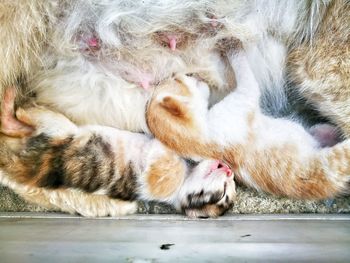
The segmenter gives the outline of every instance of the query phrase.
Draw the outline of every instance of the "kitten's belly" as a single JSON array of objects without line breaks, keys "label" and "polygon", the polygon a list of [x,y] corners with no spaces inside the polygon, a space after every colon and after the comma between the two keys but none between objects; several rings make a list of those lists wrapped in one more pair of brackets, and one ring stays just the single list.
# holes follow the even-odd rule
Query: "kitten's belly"
[{"label": "kitten's belly", "polygon": [[278,148],[283,147],[283,145],[289,145],[294,147],[299,150],[300,153],[306,154],[310,151],[313,151],[319,147],[319,144],[315,138],[307,131],[305,129],[300,123],[296,122],[286,119],[279,118],[277,119],[265,116],[262,119],[261,126],[259,130],[261,135],[259,136],[261,144],[267,147],[275,146]]},{"label": "kitten's belly", "polygon": [[138,132],[144,132],[148,131],[145,119],[145,109],[146,103],[151,93],[133,84],[127,82],[115,74],[99,68],[98,66],[80,57],[68,60],[62,60],[44,74],[38,76],[36,80],[32,84],[37,96],[37,102],[41,104],[47,105],[61,112],[70,118],[79,125],[92,124],[104,125],[126,130]]}]

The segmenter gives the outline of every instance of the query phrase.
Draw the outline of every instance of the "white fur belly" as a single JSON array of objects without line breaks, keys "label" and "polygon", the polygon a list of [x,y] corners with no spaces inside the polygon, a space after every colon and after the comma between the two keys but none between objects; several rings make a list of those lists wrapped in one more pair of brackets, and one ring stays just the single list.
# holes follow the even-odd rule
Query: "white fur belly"
[{"label": "white fur belly", "polygon": [[48,105],[61,112],[78,124],[82,125],[87,124],[96,124],[110,126],[131,131],[147,131],[147,127],[145,119],[145,106],[150,93],[135,85],[127,82],[118,76],[79,56],[75,58],[62,60],[57,63],[54,68],[49,69],[45,73],[38,75],[32,83],[32,87],[37,95],[37,103]]},{"label": "white fur belly", "polygon": [[300,157],[306,156],[319,148],[319,144],[314,137],[305,130],[299,123],[285,119],[280,118],[276,119],[264,116],[262,120],[261,126],[258,128],[260,132],[260,139],[259,144],[261,148],[266,148],[274,146],[279,148],[284,146],[282,145],[293,145],[299,153]]}]

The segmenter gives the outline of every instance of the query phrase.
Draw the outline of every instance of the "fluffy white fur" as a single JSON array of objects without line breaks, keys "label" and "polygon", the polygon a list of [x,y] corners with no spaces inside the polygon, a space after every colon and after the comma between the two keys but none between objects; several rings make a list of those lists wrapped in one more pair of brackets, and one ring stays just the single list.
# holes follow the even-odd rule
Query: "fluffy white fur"
[{"label": "fluffy white fur", "polygon": [[[175,73],[199,72],[209,77],[208,82],[214,79],[215,87],[223,87],[226,80],[223,74],[225,66],[214,50],[216,40],[224,36],[234,36],[240,38],[250,51],[248,55],[259,84],[266,96],[262,104],[272,114],[282,109],[286,105],[284,76],[285,62],[288,45],[299,42],[301,38],[311,37],[325,4],[312,3],[309,7],[307,1],[223,1],[77,1],[69,8],[55,33],[54,49],[50,50],[44,70],[38,73],[31,83],[31,88],[37,92],[38,102],[52,106],[69,116],[78,123],[97,123],[135,131],[147,131],[143,115],[145,103],[150,94],[140,88],[140,80],[146,75],[153,85]],[[154,41],[154,37],[157,32],[169,32],[173,30],[185,34],[195,34],[196,38],[183,50],[174,52]],[[84,53],[86,38],[97,35],[101,42],[101,48],[94,55]],[[205,24],[208,28],[213,19],[224,27],[215,35],[198,32],[200,25]]]}]

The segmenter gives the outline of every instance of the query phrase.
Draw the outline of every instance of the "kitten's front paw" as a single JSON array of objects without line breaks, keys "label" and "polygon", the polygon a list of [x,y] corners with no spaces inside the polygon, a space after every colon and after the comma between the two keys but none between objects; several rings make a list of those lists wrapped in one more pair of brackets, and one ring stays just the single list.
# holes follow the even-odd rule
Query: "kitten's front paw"
[{"label": "kitten's front paw", "polygon": [[37,106],[32,108],[24,109],[20,108],[16,111],[16,115],[17,119],[26,124],[34,127],[37,134],[44,133],[53,136],[58,136],[65,135],[68,133],[74,133],[76,130],[76,126],[67,118],[63,115],[57,112],[52,111],[44,107]]},{"label": "kitten's front paw", "polygon": [[194,168],[192,172],[186,180],[180,195],[181,197],[181,208],[190,218],[198,218],[217,217],[228,211],[234,200],[236,195],[234,177],[229,167],[221,161],[203,161]]}]

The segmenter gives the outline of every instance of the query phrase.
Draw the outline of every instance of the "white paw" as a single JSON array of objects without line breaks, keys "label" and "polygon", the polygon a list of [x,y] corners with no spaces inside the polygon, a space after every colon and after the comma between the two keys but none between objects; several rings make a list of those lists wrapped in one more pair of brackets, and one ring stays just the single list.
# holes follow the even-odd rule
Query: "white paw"
[{"label": "white paw", "polygon": [[86,206],[84,207],[76,207],[76,212],[81,215],[87,217],[106,217],[110,216],[113,217],[117,217],[135,213],[137,209],[137,202],[120,201],[122,200],[111,199],[106,196],[100,196]]}]

